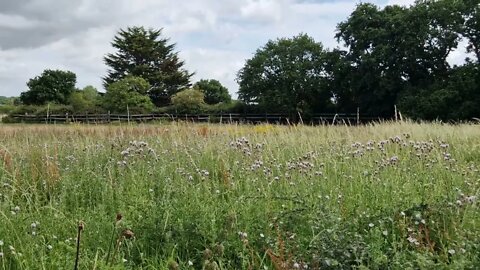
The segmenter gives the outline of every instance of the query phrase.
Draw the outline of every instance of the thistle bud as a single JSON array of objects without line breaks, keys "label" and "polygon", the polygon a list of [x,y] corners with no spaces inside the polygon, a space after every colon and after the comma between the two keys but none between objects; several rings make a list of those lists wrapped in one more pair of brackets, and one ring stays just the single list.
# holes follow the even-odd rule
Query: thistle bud
[{"label": "thistle bud", "polygon": [[126,229],[122,232],[122,236],[126,237],[125,238],[125,239],[129,239],[134,238],[134,234],[133,231],[129,230],[130,229]]},{"label": "thistle bud", "polygon": [[83,221],[79,221],[78,228],[79,231],[83,231],[85,226],[85,225]]}]

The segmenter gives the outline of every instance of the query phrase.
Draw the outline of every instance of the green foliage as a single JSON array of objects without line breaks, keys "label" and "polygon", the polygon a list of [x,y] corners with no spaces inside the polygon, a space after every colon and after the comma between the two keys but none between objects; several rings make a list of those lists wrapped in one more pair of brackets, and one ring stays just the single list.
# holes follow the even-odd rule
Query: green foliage
[{"label": "green foliage", "polygon": [[297,112],[304,113],[311,113],[316,106],[324,109],[330,105],[331,93],[323,87],[325,83],[323,75],[325,51],[322,44],[316,42],[309,36],[302,34],[290,39],[281,39],[270,41],[263,47],[257,51],[252,59],[247,60],[246,64],[239,72],[237,78],[239,85],[239,98],[247,103],[256,104],[270,111],[289,113],[295,116]]},{"label": "green foliage", "polygon": [[477,0],[464,0],[454,2],[461,7],[462,14],[465,21],[461,30],[461,35],[468,39],[467,51],[474,53],[477,59],[477,63],[480,63],[480,6]]},{"label": "green foliage", "polygon": [[66,104],[71,93],[74,91],[76,82],[76,76],[72,71],[52,70],[46,69],[40,76],[30,79],[27,84],[29,91],[21,93],[20,99],[24,105],[43,105],[49,103]]},{"label": "green foliage", "polygon": [[154,106],[147,95],[148,90],[150,86],[148,82],[142,78],[138,77],[128,76],[118,81],[110,84],[103,98],[103,106],[112,112],[116,112],[123,113],[127,112],[127,108],[131,112],[148,112],[152,110]]},{"label": "green foliage", "polygon": [[203,79],[194,84],[193,88],[202,91],[204,94],[204,100],[206,104],[212,105],[220,103],[227,103],[231,102],[231,97],[229,93],[227,88],[222,85],[218,80],[203,80]]},{"label": "green foliage", "polygon": [[91,112],[95,111],[99,103],[100,97],[96,89],[92,86],[87,86],[81,90],[77,90],[72,93],[69,98],[69,103],[73,108],[75,112],[80,113]]},{"label": "green foliage", "polygon": [[437,80],[430,84],[427,88],[423,89],[412,88],[404,95],[400,101],[400,107],[401,111],[410,117],[416,119],[434,120],[437,119],[446,121],[451,120],[460,120],[480,116],[480,73],[479,66],[471,63],[464,66],[456,68],[449,73],[448,80]]},{"label": "green foliage", "polygon": [[143,78],[150,84],[151,88],[148,93],[152,100],[152,102],[158,106],[164,106],[169,104],[171,96],[179,91],[188,87],[191,74],[183,68],[184,62],[179,59],[178,54],[174,51],[175,45],[169,43],[169,39],[161,37],[161,30],[147,29],[143,27],[130,27],[125,30],[121,29],[114,38],[112,45],[117,51],[115,54],[107,54],[104,58],[105,63],[110,69],[107,76],[104,79],[104,84],[106,88],[112,83],[120,80],[127,76],[134,76]]},{"label": "green foliage", "polygon": [[16,97],[10,97],[0,96],[0,105],[15,105],[15,103],[18,98]]},{"label": "green foliage", "polygon": [[177,113],[188,113],[192,114],[201,112],[205,109],[204,94],[202,91],[195,89],[188,89],[177,93],[172,98],[172,103]]},{"label": "green foliage", "polygon": [[19,98],[14,97],[10,97],[0,96],[0,114],[7,114],[14,110],[15,108],[15,100]]}]

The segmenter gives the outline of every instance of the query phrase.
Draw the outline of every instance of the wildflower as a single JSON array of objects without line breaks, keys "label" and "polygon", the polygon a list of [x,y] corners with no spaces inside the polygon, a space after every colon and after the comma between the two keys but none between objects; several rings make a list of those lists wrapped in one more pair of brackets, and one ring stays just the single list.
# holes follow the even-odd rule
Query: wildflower
[{"label": "wildflower", "polygon": [[262,233],[260,233],[260,237],[263,238],[266,236]]},{"label": "wildflower", "polygon": [[15,205],[14,210],[17,214],[20,210],[20,207],[19,206],[16,206]]},{"label": "wildflower", "polygon": [[4,244],[3,240],[0,240],[0,246],[3,246]]},{"label": "wildflower", "polygon": [[448,252],[450,255],[454,255],[456,253],[454,249],[449,249]]},{"label": "wildflower", "polygon": [[415,238],[411,236],[410,236],[406,239],[411,243],[417,245],[419,244],[418,240]]},{"label": "wildflower", "polygon": [[373,223],[369,223],[369,227],[372,228],[374,227],[374,224]]},{"label": "wildflower", "polygon": [[477,199],[477,196],[469,196],[465,198],[466,202],[470,203],[474,203]]},{"label": "wildflower", "polygon": [[52,250],[53,249],[52,245],[47,245],[47,249],[50,250]]},{"label": "wildflower", "polygon": [[390,164],[396,164],[399,160],[398,156],[392,156],[389,160]]},{"label": "wildflower", "polygon": [[213,254],[211,250],[207,248],[206,248],[203,253],[203,256],[205,260],[207,260],[211,258]]},{"label": "wildflower", "polygon": [[293,264],[293,268],[296,269],[300,269],[300,264],[296,262]]},{"label": "wildflower", "polygon": [[245,232],[243,232],[239,231],[238,234],[242,240],[247,238],[248,236],[249,235]]},{"label": "wildflower", "polygon": [[189,266],[193,266],[193,262],[190,260],[189,259],[188,264]]},{"label": "wildflower", "polygon": [[381,233],[385,236],[388,236],[388,232],[389,231],[385,230]]},{"label": "wildflower", "polygon": [[37,227],[37,223],[35,222],[34,221],[31,225],[32,230],[35,230]]}]

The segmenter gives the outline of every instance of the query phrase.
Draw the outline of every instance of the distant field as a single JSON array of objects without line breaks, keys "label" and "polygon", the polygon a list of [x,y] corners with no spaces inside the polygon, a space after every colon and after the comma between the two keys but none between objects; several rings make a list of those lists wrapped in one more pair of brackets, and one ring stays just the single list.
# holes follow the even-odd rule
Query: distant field
[{"label": "distant field", "polygon": [[472,269],[480,269],[480,213],[477,199],[480,191],[480,126],[400,123],[390,123],[353,127],[340,126],[188,125],[171,123],[167,125],[101,126],[62,125],[0,125],[0,269],[74,269],[78,225],[81,220],[83,228],[80,243],[79,269]]}]

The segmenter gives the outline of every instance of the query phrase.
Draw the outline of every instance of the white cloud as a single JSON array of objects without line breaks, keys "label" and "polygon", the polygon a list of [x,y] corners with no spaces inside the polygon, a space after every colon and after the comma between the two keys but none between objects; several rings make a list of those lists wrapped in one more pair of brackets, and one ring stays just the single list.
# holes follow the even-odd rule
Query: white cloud
[{"label": "white cloud", "polygon": [[288,3],[283,0],[248,0],[246,4],[241,8],[241,14],[245,19],[252,20],[258,22],[267,22],[265,23],[273,22],[277,22],[281,20],[285,13],[288,7]]},{"label": "white cloud", "polygon": [[396,5],[405,6],[409,6],[413,4],[414,4],[415,1],[413,0],[389,0],[388,3],[388,5]]}]

